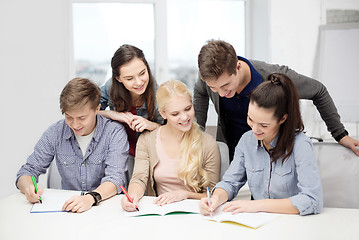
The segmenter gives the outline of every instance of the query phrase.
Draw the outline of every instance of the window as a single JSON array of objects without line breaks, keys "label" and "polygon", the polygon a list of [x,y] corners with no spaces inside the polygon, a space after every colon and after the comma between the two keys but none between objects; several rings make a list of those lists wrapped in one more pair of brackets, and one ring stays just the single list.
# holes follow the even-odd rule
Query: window
[{"label": "window", "polygon": [[154,73],[155,55],[155,34],[154,7],[152,3],[73,3],[72,7],[73,13],[73,33],[74,49],[75,75],[79,77],[87,77],[94,81],[101,86],[106,80],[111,78],[112,72],[110,64],[112,56],[119,47],[123,44],[130,44],[142,49],[151,68]]},{"label": "window", "polygon": [[186,84],[192,90],[198,77],[198,69],[197,60],[198,54],[201,48],[208,40],[213,39],[225,40],[233,45],[238,55],[245,56],[245,1],[221,0],[184,0],[180,1],[174,0],[167,0],[167,26],[169,78],[179,79]]},{"label": "window", "polygon": [[75,76],[87,77],[102,85],[112,74],[110,64],[111,59],[115,51],[123,44],[127,43],[142,49],[159,84],[170,79],[177,79],[183,81],[192,90],[198,76],[197,57],[201,47],[210,39],[220,39],[230,42],[236,50],[238,55],[245,56],[245,26],[246,0],[153,0],[135,1],[113,0],[109,3],[101,3],[101,0],[94,3],[83,2],[79,1],[72,4],[73,20],[72,24],[73,34],[73,57],[75,68]]}]

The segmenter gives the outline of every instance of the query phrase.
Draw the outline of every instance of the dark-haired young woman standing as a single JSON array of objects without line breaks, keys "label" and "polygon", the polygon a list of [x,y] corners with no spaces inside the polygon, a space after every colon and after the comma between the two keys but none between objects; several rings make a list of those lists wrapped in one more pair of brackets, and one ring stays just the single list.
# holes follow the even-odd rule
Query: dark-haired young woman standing
[{"label": "dark-haired young woman standing", "polygon": [[[133,165],[133,159],[135,155],[135,151],[137,139],[140,133],[147,130],[151,131],[155,129],[163,123],[163,119],[158,112],[155,100],[155,95],[157,87],[157,83],[152,75],[151,70],[142,50],[134,46],[125,44],[120,47],[115,53],[111,61],[112,73],[112,80],[107,81],[101,88],[101,109],[100,114],[106,117],[124,124],[128,135],[129,147],[129,161],[129,175],[131,176]],[[110,110],[104,110],[109,106]]]}]

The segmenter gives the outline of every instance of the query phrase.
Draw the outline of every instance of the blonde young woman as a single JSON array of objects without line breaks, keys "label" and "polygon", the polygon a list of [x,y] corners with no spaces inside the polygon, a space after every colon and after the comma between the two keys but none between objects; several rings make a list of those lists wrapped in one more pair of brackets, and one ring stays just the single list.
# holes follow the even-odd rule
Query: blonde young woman
[{"label": "blonde young woman", "polygon": [[151,132],[143,133],[138,140],[136,150],[135,165],[133,175],[129,185],[128,192],[134,203],[129,202],[127,198],[122,198],[122,206],[125,211],[135,211],[137,204],[146,191],[149,196],[158,196],[153,203],[162,205],[186,199],[199,199],[205,196],[205,190],[207,186],[212,189],[219,180],[220,172],[220,154],[216,141],[209,135],[201,131],[194,119],[194,110],[192,102],[192,96],[186,85],[179,81],[175,80],[171,80],[164,83],[160,86],[156,94],[156,98],[161,116],[168,121],[166,124]]}]

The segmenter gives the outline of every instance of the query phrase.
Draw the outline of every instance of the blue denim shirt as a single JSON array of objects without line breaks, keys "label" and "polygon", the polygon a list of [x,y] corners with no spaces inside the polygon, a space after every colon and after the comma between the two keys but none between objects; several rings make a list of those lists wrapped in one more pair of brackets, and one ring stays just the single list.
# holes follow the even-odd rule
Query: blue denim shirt
[{"label": "blue denim shirt", "polygon": [[27,159],[27,163],[23,165],[17,174],[16,183],[21,175],[34,175],[37,181],[40,174],[44,174],[55,157],[56,162],[61,178],[62,188],[68,190],[91,191],[95,189],[101,184],[107,181],[112,182],[117,188],[118,193],[121,193],[120,185],[126,186],[127,182],[125,174],[127,170],[128,148],[127,134],[122,124],[116,122],[97,114],[97,120],[95,132],[85,155],[83,155],[79,145],[73,132],[68,126],[64,120],[58,121],[47,129],[35,146],[34,151]]},{"label": "blue denim shirt", "polygon": [[[301,215],[314,214],[320,213],[323,206],[322,189],[320,176],[311,140],[305,134],[301,133],[296,135],[292,154],[282,163],[282,157],[275,162],[271,163],[271,159],[262,142],[257,140],[251,130],[243,135],[235,149],[234,159],[223,177],[223,180],[216,185],[215,188],[222,188],[227,192],[230,201],[235,197],[240,189],[247,181],[252,195],[255,200],[260,199],[278,199],[289,198],[294,207],[298,209]],[[271,143],[272,148],[276,145],[277,137]]]},{"label": "blue denim shirt", "polygon": [[[114,107],[112,101],[110,97],[110,91],[112,84],[112,79],[109,79],[101,88],[101,101],[100,99],[101,106],[101,110],[105,110],[108,106],[110,109],[110,110],[114,110]],[[145,102],[141,107],[136,107],[137,115],[145,118],[148,119],[148,114],[146,106]],[[157,104],[156,106],[156,114],[154,122],[161,124],[163,124],[164,121],[160,114],[159,115],[157,108]],[[155,92],[157,89],[157,85],[155,82]]]}]

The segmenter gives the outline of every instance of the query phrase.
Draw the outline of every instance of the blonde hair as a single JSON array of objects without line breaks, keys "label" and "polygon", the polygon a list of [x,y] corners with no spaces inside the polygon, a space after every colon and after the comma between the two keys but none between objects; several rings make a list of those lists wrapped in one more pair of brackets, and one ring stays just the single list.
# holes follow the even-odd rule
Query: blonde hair
[{"label": "blonde hair", "polygon": [[[180,147],[181,159],[182,159],[178,174],[179,178],[184,182],[184,185],[196,192],[202,192],[204,188],[209,185],[209,179],[207,171],[203,167],[203,147],[201,139],[202,137],[202,133],[197,123],[193,122],[191,129],[185,133],[182,141]],[[184,96],[189,98],[192,103],[192,95],[188,89],[185,84],[177,80],[170,80],[160,85],[158,89],[156,94],[156,98],[158,105],[160,111],[165,112],[167,103],[174,97],[179,96]]]}]

